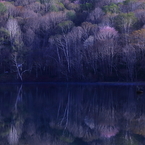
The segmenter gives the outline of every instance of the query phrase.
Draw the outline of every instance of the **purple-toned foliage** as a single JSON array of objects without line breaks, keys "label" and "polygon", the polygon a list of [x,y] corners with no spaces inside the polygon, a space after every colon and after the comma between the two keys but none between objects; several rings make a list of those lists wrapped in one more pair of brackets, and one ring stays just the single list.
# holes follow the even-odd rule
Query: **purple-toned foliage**
[{"label": "purple-toned foliage", "polygon": [[100,27],[99,30],[98,34],[97,35],[97,40],[102,41],[108,39],[114,39],[118,36],[118,32],[112,27],[108,26],[102,26],[104,27]]}]

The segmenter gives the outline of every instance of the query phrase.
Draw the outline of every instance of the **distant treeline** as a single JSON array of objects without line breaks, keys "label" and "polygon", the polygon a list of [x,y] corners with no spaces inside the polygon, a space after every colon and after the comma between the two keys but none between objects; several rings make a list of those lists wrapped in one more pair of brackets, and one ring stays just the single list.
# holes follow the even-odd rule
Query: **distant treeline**
[{"label": "distant treeline", "polygon": [[14,81],[18,80],[23,81],[141,81],[145,81],[145,4],[144,0],[13,0],[0,1],[0,81]]}]

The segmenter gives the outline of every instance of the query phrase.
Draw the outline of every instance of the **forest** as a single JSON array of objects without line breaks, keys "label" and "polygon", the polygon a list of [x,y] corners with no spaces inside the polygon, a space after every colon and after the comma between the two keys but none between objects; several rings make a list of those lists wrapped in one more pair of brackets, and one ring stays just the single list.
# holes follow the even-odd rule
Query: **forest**
[{"label": "forest", "polygon": [[145,0],[22,0],[0,0],[0,82],[14,82],[18,81],[29,82],[59,81],[88,82],[108,81],[109,82],[116,81],[120,82],[131,81],[145,81]]}]

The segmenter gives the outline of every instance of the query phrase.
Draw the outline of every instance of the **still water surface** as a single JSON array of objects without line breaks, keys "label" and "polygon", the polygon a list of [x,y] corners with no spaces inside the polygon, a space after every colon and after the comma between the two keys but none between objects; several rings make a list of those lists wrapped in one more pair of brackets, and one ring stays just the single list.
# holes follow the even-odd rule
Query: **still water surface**
[{"label": "still water surface", "polygon": [[137,94],[136,90],[137,88],[137,84],[93,84],[38,84],[27,84],[23,85],[15,84],[0,85],[0,145],[143,145],[145,144],[145,84],[138,84],[144,91],[142,94]]}]

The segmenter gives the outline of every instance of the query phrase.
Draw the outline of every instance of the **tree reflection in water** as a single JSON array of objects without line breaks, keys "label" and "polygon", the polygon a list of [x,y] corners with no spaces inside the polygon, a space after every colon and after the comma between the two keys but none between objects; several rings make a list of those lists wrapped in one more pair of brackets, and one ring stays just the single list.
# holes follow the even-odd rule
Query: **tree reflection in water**
[{"label": "tree reflection in water", "polygon": [[8,137],[8,141],[10,145],[14,145],[17,144],[19,139],[17,129],[16,130],[15,126],[12,125],[10,129]]},{"label": "tree reflection in water", "polygon": [[0,88],[0,94],[1,98],[0,105],[1,112],[0,127],[0,144],[21,145],[27,144],[32,145],[101,145],[143,145],[145,134],[145,108],[144,104],[145,98],[144,93],[139,96],[136,93],[135,85],[128,86],[104,85],[69,85],[67,84],[63,85],[47,84],[35,86],[33,85],[25,85],[21,86],[15,85],[7,85]]}]

